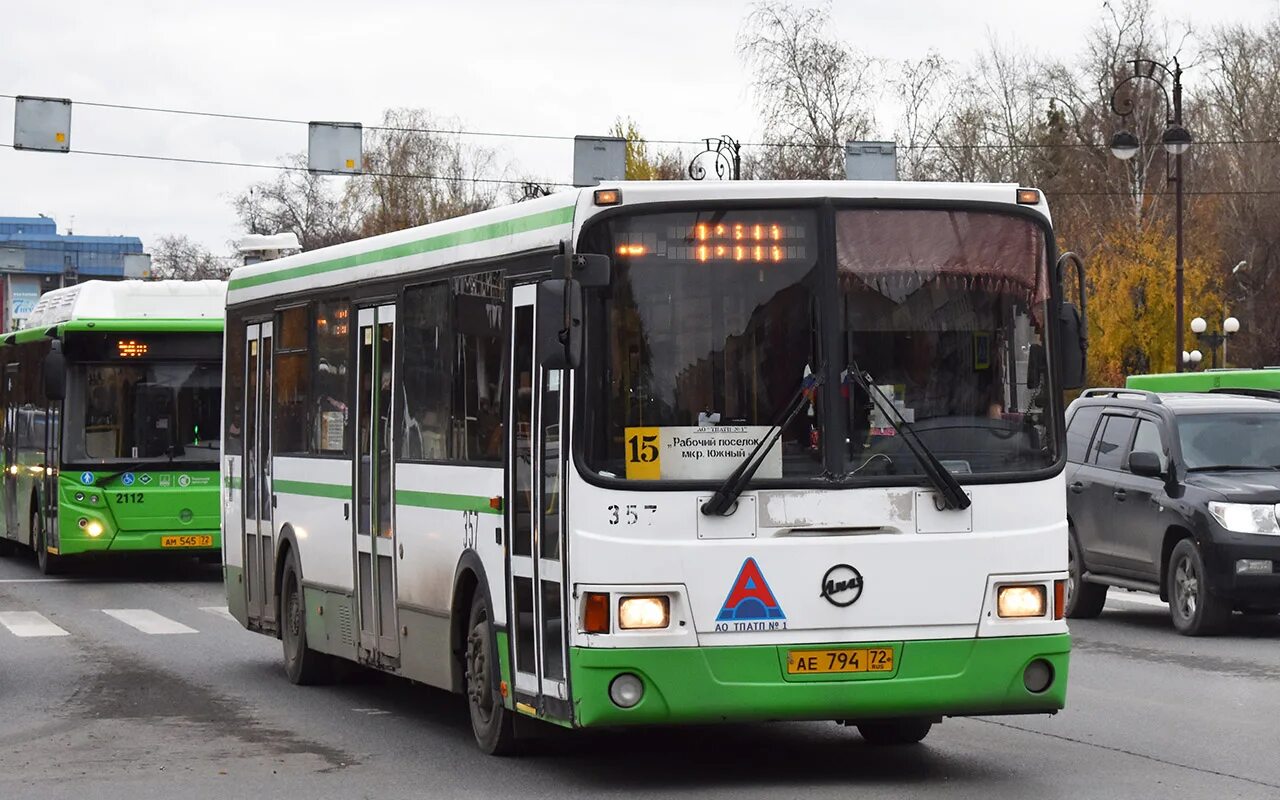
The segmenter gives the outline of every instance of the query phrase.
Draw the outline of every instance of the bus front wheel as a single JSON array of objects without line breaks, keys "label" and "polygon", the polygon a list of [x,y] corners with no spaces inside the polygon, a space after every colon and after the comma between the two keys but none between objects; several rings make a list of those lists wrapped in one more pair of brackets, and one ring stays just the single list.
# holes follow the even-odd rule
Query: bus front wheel
[{"label": "bus front wheel", "polygon": [[902,719],[860,723],[856,725],[859,733],[867,744],[875,746],[889,746],[912,745],[921,742],[931,730],[934,721],[927,719]]},{"label": "bus front wheel", "polygon": [[39,569],[42,574],[49,575],[57,575],[61,570],[61,557],[50,552],[47,544],[45,528],[42,515],[38,513],[32,515],[31,526],[33,548],[35,552]]},{"label": "bus front wheel", "polygon": [[499,665],[497,659],[496,642],[487,603],[481,591],[477,591],[472,602],[464,658],[466,692],[473,731],[477,743],[484,752],[493,755],[508,755],[514,753],[517,745],[514,724],[514,713],[505,707],[499,689]]}]

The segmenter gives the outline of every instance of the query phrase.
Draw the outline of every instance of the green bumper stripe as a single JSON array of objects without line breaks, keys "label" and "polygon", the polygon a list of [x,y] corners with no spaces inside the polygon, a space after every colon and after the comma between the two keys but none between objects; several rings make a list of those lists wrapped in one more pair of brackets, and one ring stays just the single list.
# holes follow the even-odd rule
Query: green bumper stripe
[{"label": "green bumper stripe", "polygon": [[452,494],[407,490],[395,490],[396,504],[427,508],[462,511],[474,511],[479,513],[502,514],[501,509],[494,509],[490,503],[492,498],[458,494]]},{"label": "green bumper stripe", "polygon": [[467,244],[471,244],[572,222],[575,206],[567,206],[562,208],[476,227],[348,256],[230,280],[228,289],[233,291],[290,279],[313,276],[335,271]]},{"label": "green bumper stripe", "polygon": [[[1052,712],[1064,708],[1070,647],[1069,634],[980,639],[907,641],[897,650],[896,673],[888,678],[865,680],[840,679],[799,682],[784,680],[785,647],[767,646],[664,648],[570,649],[575,724],[582,726],[770,720],[850,720],[900,716],[951,716],[984,714]],[[622,671],[638,674],[646,686],[641,703],[630,709],[620,709],[608,699],[609,683]],[[1054,681],[1046,691],[1033,695],[1023,684],[1023,670],[1034,659],[1043,659],[1053,666]]]},{"label": "green bumper stripe", "polygon": [[271,484],[275,492],[288,494],[349,500],[352,496],[351,485],[333,484],[301,481],[274,479]]}]

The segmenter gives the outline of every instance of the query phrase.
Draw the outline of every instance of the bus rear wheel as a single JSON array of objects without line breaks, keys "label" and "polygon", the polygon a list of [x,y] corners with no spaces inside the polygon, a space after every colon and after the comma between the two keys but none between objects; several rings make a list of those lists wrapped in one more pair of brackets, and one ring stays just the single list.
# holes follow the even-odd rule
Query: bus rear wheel
[{"label": "bus rear wheel", "polygon": [[41,573],[47,575],[55,575],[61,572],[62,565],[60,556],[50,553],[47,543],[44,522],[41,514],[37,513],[32,515],[31,526],[33,548],[35,552],[37,563]]},{"label": "bus rear wheel", "polygon": [[496,642],[487,603],[482,593],[477,591],[473,599],[468,624],[464,656],[465,686],[473,732],[478,745],[485,753],[493,755],[509,755],[516,751],[517,743],[512,712],[505,707],[499,689],[499,667],[497,659]]},{"label": "bus rear wheel", "polygon": [[916,744],[922,741],[931,730],[933,723],[930,719],[901,719],[862,723],[856,725],[859,733],[867,744],[875,746],[899,746]]},{"label": "bus rear wheel", "polygon": [[290,552],[286,558],[279,589],[280,605],[280,627],[286,673],[290,681],[297,685],[316,685],[330,682],[333,672],[333,657],[308,648],[306,633],[305,603],[294,554]]}]

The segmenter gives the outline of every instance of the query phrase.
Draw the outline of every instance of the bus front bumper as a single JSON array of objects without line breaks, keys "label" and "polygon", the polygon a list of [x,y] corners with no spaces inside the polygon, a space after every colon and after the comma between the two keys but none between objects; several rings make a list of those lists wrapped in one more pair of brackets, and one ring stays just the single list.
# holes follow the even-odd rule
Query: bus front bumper
[{"label": "bus front bumper", "polygon": [[63,556],[93,554],[155,552],[200,555],[221,551],[221,535],[218,529],[206,530],[197,529],[177,531],[134,531],[122,530],[92,538],[78,530],[72,535],[63,533],[58,544],[58,554]]},{"label": "bus front bumper", "polygon": [[[863,720],[913,716],[934,717],[1057,712],[1065,706],[1070,634],[1039,636],[894,642],[896,666],[890,674],[857,673],[833,676],[786,674],[787,651],[796,649],[868,647],[864,644],[663,648],[571,649],[571,674],[575,724],[581,727],[778,720]],[[623,709],[610,700],[610,683],[623,672],[638,676],[644,684],[644,695],[634,707]],[[1037,660],[1051,665],[1052,682],[1041,692],[1031,692],[1024,683],[1024,671]]]}]

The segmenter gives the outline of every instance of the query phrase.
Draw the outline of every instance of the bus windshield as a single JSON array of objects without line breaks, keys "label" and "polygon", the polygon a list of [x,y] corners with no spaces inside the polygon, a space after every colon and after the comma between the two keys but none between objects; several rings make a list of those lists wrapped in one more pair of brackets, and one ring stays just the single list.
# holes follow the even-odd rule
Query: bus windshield
[{"label": "bus windshield", "polygon": [[188,467],[197,464],[216,469],[219,453],[221,364],[216,361],[157,361],[141,363],[111,363],[69,364],[63,460],[69,463],[94,463],[179,462]]},{"label": "bus windshield", "polygon": [[873,377],[877,386],[947,469],[961,479],[976,474],[1018,475],[1050,467],[1058,460],[1044,335],[1050,297],[1045,229],[1023,217],[983,211],[863,208],[837,209],[824,225],[816,209],[709,209],[608,217],[586,232],[583,249],[611,254],[614,262],[612,285],[591,317],[585,463],[604,478],[722,481],[769,433],[787,399],[810,386],[810,401],[766,455],[754,479],[919,483],[925,471],[884,414],[848,376],[854,366]]}]

